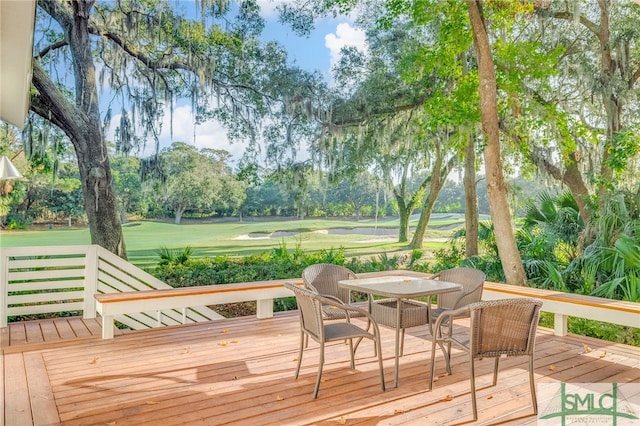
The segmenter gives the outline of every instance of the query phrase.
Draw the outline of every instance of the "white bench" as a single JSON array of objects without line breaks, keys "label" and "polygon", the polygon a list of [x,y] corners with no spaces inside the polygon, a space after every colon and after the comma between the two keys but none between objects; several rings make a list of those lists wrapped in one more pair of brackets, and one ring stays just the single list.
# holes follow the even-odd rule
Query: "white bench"
[{"label": "white bench", "polygon": [[96,310],[102,317],[102,339],[108,339],[113,338],[114,328],[114,316],[138,312],[155,311],[159,312],[164,309],[185,309],[192,306],[198,306],[251,301],[257,301],[257,318],[269,318],[273,316],[273,298],[292,296],[291,292],[283,286],[284,281],[302,283],[302,279],[292,279],[215,285],[127,292],[98,294],[94,295],[96,302]]}]

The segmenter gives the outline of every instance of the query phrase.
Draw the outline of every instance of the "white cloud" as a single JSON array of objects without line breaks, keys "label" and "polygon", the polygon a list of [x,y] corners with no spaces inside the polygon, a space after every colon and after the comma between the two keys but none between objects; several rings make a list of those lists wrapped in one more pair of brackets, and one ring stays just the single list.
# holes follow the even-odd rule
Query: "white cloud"
[{"label": "white cloud", "polygon": [[293,0],[257,0],[257,2],[260,7],[260,14],[263,18],[267,19],[272,18],[277,18],[277,14],[276,7],[283,4],[290,4],[294,2]]},{"label": "white cloud", "polygon": [[368,48],[364,31],[361,29],[353,27],[348,23],[341,23],[337,25],[335,33],[330,33],[325,36],[325,46],[330,50],[330,65],[332,69],[337,64],[340,59],[342,48],[348,46],[355,46],[359,51],[366,52]]},{"label": "white cloud", "polygon": [[[221,149],[225,150],[231,153],[233,160],[238,161],[244,152],[247,144],[239,143],[230,143],[227,137],[225,128],[215,121],[209,121],[197,126],[194,123],[194,118],[190,105],[183,105],[175,108],[173,112],[173,118],[168,110],[166,110],[163,118],[162,131],[159,137],[160,145],[160,149],[170,146],[172,142],[182,142],[193,145],[198,149],[206,148]],[[145,157],[151,155],[155,149],[155,142],[152,140],[148,140],[142,152],[135,154],[141,157]],[[113,140],[114,131],[121,117],[117,116],[112,119],[110,128],[106,132],[107,139]],[[171,123],[173,123],[172,135],[171,132]]]},{"label": "white cloud", "polygon": [[196,126],[190,105],[183,105],[174,109],[173,116],[173,137],[171,137],[170,130],[171,117],[167,110],[165,114],[163,122],[163,130],[160,136],[161,146],[169,146],[171,142],[178,141],[192,144],[199,149],[205,148],[222,149],[231,153],[234,160],[239,160],[245,150],[245,144],[241,143],[230,143],[227,137],[227,130],[217,122],[213,121],[208,121]]}]

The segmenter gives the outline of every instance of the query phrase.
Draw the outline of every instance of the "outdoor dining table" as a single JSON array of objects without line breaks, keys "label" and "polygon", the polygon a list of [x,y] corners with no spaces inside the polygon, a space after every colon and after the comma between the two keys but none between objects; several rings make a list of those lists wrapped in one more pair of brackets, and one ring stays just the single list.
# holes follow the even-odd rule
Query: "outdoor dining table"
[{"label": "outdoor dining table", "polygon": [[[381,276],[379,277],[344,280],[338,282],[339,287],[368,294],[369,296],[369,309],[371,312],[372,300],[372,296],[376,295],[394,299],[396,300],[395,343],[395,352],[394,387],[398,387],[401,317],[401,308],[403,300],[412,299],[425,296],[429,296],[462,290],[462,285],[450,282],[407,276]],[[428,311],[428,320],[431,320],[431,303],[426,303]]]}]

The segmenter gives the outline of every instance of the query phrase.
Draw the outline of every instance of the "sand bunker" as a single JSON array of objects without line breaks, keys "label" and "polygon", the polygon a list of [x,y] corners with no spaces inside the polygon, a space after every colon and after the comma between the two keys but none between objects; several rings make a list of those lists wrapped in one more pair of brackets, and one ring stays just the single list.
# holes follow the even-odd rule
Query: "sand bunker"
[{"label": "sand bunker", "polygon": [[362,227],[360,228],[354,228],[350,229],[344,228],[334,228],[324,231],[330,235],[351,235],[355,234],[368,235],[382,236],[387,235],[398,235],[398,228],[372,228]]},{"label": "sand bunker", "polygon": [[[389,239],[397,237],[398,230],[394,228],[373,228],[362,227],[353,229],[341,228],[336,228],[312,231],[316,233],[327,235],[365,235],[378,236],[382,237],[380,241],[388,241]],[[298,236],[301,232],[291,231],[278,231],[271,233],[254,233],[241,235],[233,239],[237,240],[245,240],[268,239]],[[361,242],[377,242],[377,240],[369,240]]]},{"label": "sand bunker", "polygon": [[264,233],[253,233],[249,234],[241,235],[233,239],[236,240],[246,240],[267,239],[278,238],[296,236],[300,234],[299,232],[287,231],[278,231],[270,234]]},{"label": "sand bunker", "polygon": [[[398,236],[398,229],[394,228],[368,228],[363,227],[354,229],[340,228],[336,228],[312,231],[312,233],[327,235],[369,235],[379,237],[355,242],[364,244],[369,243],[377,243],[392,242],[396,240]],[[236,240],[246,240],[269,239],[288,237],[298,236],[301,232],[291,231],[277,231],[273,233],[254,233],[242,235],[234,238]],[[450,238],[444,238],[425,238],[425,241],[447,242]]]}]

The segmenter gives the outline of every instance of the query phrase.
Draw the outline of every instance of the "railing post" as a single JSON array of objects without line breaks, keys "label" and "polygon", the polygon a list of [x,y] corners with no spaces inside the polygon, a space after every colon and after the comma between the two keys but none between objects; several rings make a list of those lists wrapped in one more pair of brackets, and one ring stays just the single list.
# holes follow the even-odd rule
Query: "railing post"
[{"label": "railing post", "polygon": [[554,334],[557,336],[566,336],[568,332],[568,316],[556,313],[554,315]]},{"label": "railing post", "polygon": [[8,278],[9,260],[9,256],[6,250],[0,248],[0,327],[7,327],[8,318],[7,317],[8,308],[7,304],[8,302]]},{"label": "railing post", "polygon": [[258,299],[257,302],[257,310],[256,315],[258,319],[273,318],[273,299]]},{"label": "railing post", "polygon": [[98,291],[98,266],[99,262],[98,257],[98,245],[89,245],[87,248],[85,260],[84,283],[83,317],[84,318],[96,318],[96,302],[94,296]]},{"label": "railing post", "polygon": [[102,339],[112,339],[114,336],[114,318],[112,315],[102,316]]}]

